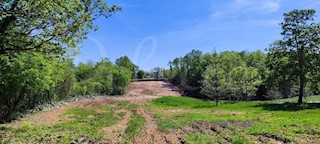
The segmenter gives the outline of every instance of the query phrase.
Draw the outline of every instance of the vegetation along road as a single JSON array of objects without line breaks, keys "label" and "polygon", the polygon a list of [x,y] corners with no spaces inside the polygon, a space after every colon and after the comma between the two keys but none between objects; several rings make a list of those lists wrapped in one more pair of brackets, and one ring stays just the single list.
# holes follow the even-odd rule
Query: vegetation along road
[{"label": "vegetation along road", "polygon": [[[165,82],[136,82],[129,84],[128,93],[134,93],[134,96],[110,97],[102,97],[90,98],[69,103],[60,107],[37,113],[8,124],[1,125],[0,137],[1,143],[138,143],[226,143],[320,143],[320,120],[318,117],[320,113],[318,109],[319,105],[311,103],[311,101],[320,101],[319,97],[310,97],[307,99],[310,103],[301,106],[297,107],[291,103],[287,103],[296,99],[286,99],[274,101],[260,102],[240,102],[222,101],[220,105],[216,107],[214,101],[207,101],[184,97],[180,97],[176,88]],[[174,96],[156,96],[154,95],[172,94]],[[138,93],[139,87],[145,88]]]},{"label": "vegetation along road", "polygon": [[122,1],[90,0],[1,0],[0,5],[0,144],[128,144],[210,144],[214,143],[225,144],[263,144],[267,143],[282,144],[320,144],[320,19],[317,17],[320,3],[310,0],[301,1],[295,0],[269,0],[261,1],[255,0],[203,1],[161,1],[157,0],[143,1]]}]

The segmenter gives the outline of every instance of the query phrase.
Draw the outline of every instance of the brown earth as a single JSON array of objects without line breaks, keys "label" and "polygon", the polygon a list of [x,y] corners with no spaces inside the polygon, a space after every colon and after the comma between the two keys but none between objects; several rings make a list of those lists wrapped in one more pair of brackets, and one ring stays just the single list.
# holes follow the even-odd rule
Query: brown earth
[{"label": "brown earth", "polygon": [[126,113],[122,120],[115,125],[112,126],[107,128],[103,128],[104,133],[109,139],[109,143],[125,143],[124,139],[121,137],[124,135],[127,125],[128,121],[129,123],[130,117],[132,113],[131,111],[118,111],[120,112],[124,112]]},{"label": "brown earth", "polygon": [[157,126],[155,122],[156,119],[152,117],[148,111],[146,109],[140,108],[138,111],[138,113],[142,115],[146,120],[145,127],[144,125],[143,132],[135,139],[134,139],[133,143],[138,144],[165,144],[163,143],[172,144],[178,144],[183,143],[182,140],[181,136],[177,133],[170,132],[170,133],[165,134],[159,131]]},{"label": "brown earth", "polygon": [[127,89],[128,95],[133,96],[149,95],[156,96],[181,96],[181,94],[182,92],[176,87],[168,83],[161,81],[144,81],[140,82],[133,82],[129,85]]},{"label": "brown earth", "polygon": [[[59,122],[66,111],[71,108],[80,107],[86,108],[87,107],[91,107],[107,105],[111,106],[118,101],[127,101],[130,103],[137,104],[139,107],[137,111],[140,115],[144,117],[146,121],[143,128],[141,133],[132,141],[132,143],[139,144],[161,144],[166,143],[170,144],[173,143],[175,144],[182,143],[182,137],[177,133],[163,133],[159,131],[156,123],[156,119],[152,117],[152,113],[144,106],[147,102],[153,99],[159,98],[161,96],[180,96],[181,94],[178,88],[175,87],[168,83],[160,81],[148,81],[146,82],[132,82],[128,87],[127,91],[128,95],[126,96],[99,97],[85,99],[69,103],[57,108],[55,108],[35,114],[29,116],[18,121],[14,122],[9,125],[12,127],[18,127],[24,124],[20,121],[26,121],[32,125],[53,125]],[[122,120],[116,124],[110,127],[102,129],[106,135],[109,139],[108,143],[125,143],[123,136],[127,127],[128,122],[132,113],[130,110],[122,110],[125,114]],[[71,118],[63,118],[63,120],[73,119]],[[119,110],[114,112],[120,112]]]}]

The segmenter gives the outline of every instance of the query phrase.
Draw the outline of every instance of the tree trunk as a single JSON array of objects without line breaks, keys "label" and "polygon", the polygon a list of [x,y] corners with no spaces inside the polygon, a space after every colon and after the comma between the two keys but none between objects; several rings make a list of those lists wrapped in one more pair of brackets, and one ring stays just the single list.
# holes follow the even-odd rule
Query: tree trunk
[{"label": "tree trunk", "polygon": [[218,106],[219,98],[219,96],[217,95],[215,96],[213,96],[213,97],[215,101],[215,105]]},{"label": "tree trunk", "polygon": [[304,92],[305,80],[305,76],[304,75],[300,75],[300,82],[299,95],[298,104],[302,104],[303,100]]},{"label": "tree trunk", "polygon": [[304,48],[303,45],[299,51],[298,50],[299,58],[299,69],[300,67],[299,76],[299,81],[300,85],[299,90],[299,95],[298,104],[302,104],[303,100],[304,93],[305,81],[306,80],[304,67],[305,63],[304,55],[305,51],[304,52]]},{"label": "tree trunk", "polygon": [[218,106],[219,99],[217,97],[215,101],[216,102],[216,106]]}]

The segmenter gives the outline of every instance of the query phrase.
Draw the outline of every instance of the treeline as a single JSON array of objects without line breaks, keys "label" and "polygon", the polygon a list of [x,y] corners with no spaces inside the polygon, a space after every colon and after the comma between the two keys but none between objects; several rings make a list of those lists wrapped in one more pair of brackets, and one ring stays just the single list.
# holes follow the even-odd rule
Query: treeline
[{"label": "treeline", "polygon": [[8,56],[1,55],[0,58],[1,65],[0,70],[0,91],[1,95],[0,108],[0,120],[5,121],[9,120],[15,117],[15,113],[24,111],[35,107],[45,103],[50,103],[55,101],[67,99],[73,97],[91,95],[124,95],[126,86],[130,83],[133,73],[132,68],[136,66],[125,56],[118,59],[115,64],[111,63],[108,59],[104,59],[96,63],[92,62],[85,63],[81,63],[77,66],[74,65],[71,59],[60,59],[50,56],[31,52],[15,53]]},{"label": "treeline", "polygon": [[75,1],[71,0],[63,1],[40,1],[18,0],[4,0],[0,2],[0,103],[0,122],[8,121],[15,117],[18,113],[33,108],[38,105],[79,95],[88,95],[95,94],[99,95],[120,94],[124,94],[124,88],[131,79],[132,69],[117,63],[113,64],[106,59],[96,63],[79,64],[79,66],[75,66],[71,59],[78,50],[79,46],[86,37],[89,31],[99,28],[92,22],[96,19],[102,16],[108,18],[122,8],[115,5],[109,6],[103,1],[99,0],[81,1]]},{"label": "treeline", "polygon": [[170,68],[165,71],[165,76],[174,84],[180,87],[190,96],[202,98],[208,98],[217,100],[221,99],[236,100],[264,100],[293,97],[294,96],[299,96],[298,103],[302,103],[304,97],[308,95],[316,95],[320,94],[320,39],[320,24],[314,22],[316,10],[295,10],[284,14],[284,22],[281,23],[283,39],[277,41],[270,45],[266,53],[261,51],[249,52],[234,52],[208,53],[204,54],[200,51],[194,50],[183,57],[177,58],[169,62]]},{"label": "treeline", "polygon": [[[203,54],[200,50],[193,50],[183,57],[177,58],[170,62],[169,63],[169,69],[165,71],[165,75],[173,84],[177,85],[183,89],[186,95],[202,98],[237,100],[274,99],[276,95],[267,93],[268,81],[266,59],[268,56],[261,51],[250,52],[237,52],[207,53]],[[276,92],[281,92],[281,90]]]}]

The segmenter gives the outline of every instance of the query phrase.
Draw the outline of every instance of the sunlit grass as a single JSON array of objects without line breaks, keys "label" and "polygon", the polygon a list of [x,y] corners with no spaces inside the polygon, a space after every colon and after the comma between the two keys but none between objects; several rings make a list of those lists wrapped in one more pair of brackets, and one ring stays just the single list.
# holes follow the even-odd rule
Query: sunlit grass
[{"label": "sunlit grass", "polygon": [[105,128],[115,124],[121,120],[125,114],[124,112],[115,113],[114,110],[125,109],[132,109],[136,108],[136,105],[132,105],[126,102],[118,102],[114,108],[109,105],[98,106],[94,106],[83,108],[82,107],[76,108],[72,108],[66,111],[60,118],[60,122],[52,125],[40,126],[32,125],[27,122],[20,127],[7,129],[5,132],[7,138],[0,141],[0,143],[6,143],[6,141],[9,143],[70,143],[84,136],[88,138],[93,141],[102,141],[106,138],[101,128]]},{"label": "sunlit grass", "polygon": [[145,119],[140,115],[136,112],[133,112],[127,125],[127,128],[126,128],[124,137],[126,141],[130,141],[131,140],[140,133],[140,132],[143,127],[144,122],[145,124]]},{"label": "sunlit grass", "polygon": [[[255,102],[231,102],[225,101],[221,102],[219,106],[215,106],[215,103],[211,101],[205,101],[192,98],[182,97],[162,97],[151,102],[149,106],[152,109],[189,109],[190,111],[186,113],[172,113],[168,114],[162,113],[156,113],[155,115],[158,119],[157,123],[159,127],[159,129],[165,132],[187,128],[197,123],[206,122],[214,124],[222,122],[228,123],[241,122],[247,122],[251,124],[243,126],[236,126],[232,129],[221,129],[217,132],[213,134],[206,134],[196,133],[186,134],[186,141],[192,143],[211,143],[221,141],[221,143],[225,142],[232,143],[253,143],[261,141],[264,143],[271,142],[286,142],[299,143],[310,140],[316,143],[320,143],[320,121],[319,117],[320,113],[320,104],[314,103],[299,105],[291,103],[283,103],[279,104],[279,101]],[[309,97],[313,100],[317,100],[318,97]],[[223,111],[217,115],[214,111]],[[227,112],[239,112],[239,114],[233,114]],[[219,124],[214,126],[219,127]]]}]

